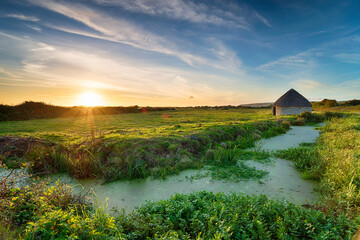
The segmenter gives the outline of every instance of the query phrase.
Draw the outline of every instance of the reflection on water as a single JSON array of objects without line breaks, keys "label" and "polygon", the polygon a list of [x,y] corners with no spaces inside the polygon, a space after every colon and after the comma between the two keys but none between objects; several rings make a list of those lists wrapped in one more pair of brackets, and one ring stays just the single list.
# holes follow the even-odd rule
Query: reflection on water
[{"label": "reflection on water", "polygon": [[[177,193],[190,193],[202,190],[217,192],[236,192],[250,194],[264,194],[273,199],[280,199],[284,198],[289,201],[300,204],[314,201],[318,199],[318,194],[312,190],[314,182],[300,178],[300,174],[294,168],[291,162],[283,159],[274,159],[273,163],[265,165],[252,161],[247,161],[246,163],[269,172],[268,176],[260,181],[225,182],[219,181],[213,181],[209,178],[204,178],[190,181],[185,177],[189,177],[197,173],[202,170],[190,170],[184,171],[178,175],[169,177],[165,180],[153,179],[148,179],[140,181],[117,181],[103,185],[97,180],[79,180],[73,179],[66,175],[55,175],[51,176],[53,181],[60,180],[74,185],[75,191],[81,191],[83,186],[86,192],[91,187],[99,200],[104,203],[107,198],[109,209],[116,207],[119,209],[124,208],[127,212],[148,201],[156,201],[166,199]],[[268,150],[286,149],[290,147],[296,147],[299,143],[306,142],[313,142],[320,134],[311,127],[304,127],[294,127],[284,135],[278,136],[270,139],[264,140],[262,148]]]}]

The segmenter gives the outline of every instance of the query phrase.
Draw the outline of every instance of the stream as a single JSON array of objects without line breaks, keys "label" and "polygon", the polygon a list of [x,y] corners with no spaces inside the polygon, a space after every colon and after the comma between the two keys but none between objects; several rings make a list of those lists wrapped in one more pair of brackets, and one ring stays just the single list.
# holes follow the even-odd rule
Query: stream
[{"label": "stream", "polygon": [[[65,174],[50,175],[52,183],[58,180],[68,183],[73,186],[76,192],[82,191],[86,191],[91,188],[93,189],[91,196],[98,200],[103,204],[107,204],[109,210],[113,208],[122,209],[128,212],[143,204],[147,201],[155,201],[164,200],[177,193],[191,193],[203,190],[211,191],[215,193],[220,192],[224,192],[228,193],[233,192],[248,194],[264,194],[273,199],[284,199],[297,204],[311,203],[317,200],[320,195],[313,191],[314,182],[310,180],[305,180],[300,177],[300,173],[294,168],[292,162],[283,159],[275,158],[271,164],[264,164],[253,161],[246,161],[247,164],[269,172],[268,176],[260,181],[256,180],[233,182],[226,182],[213,180],[209,177],[192,180],[187,179],[203,170],[187,170],[182,172],[178,175],[170,176],[164,180],[160,179],[153,179],[125,181],[117,181],[101,185],[100,180],[80,180],[74,179]],[[311,126],[294,126],[285,134],[261,141],[261,149],[269,151],[293,147],[297,147],[300,143],[307,142],[305,143],[314,142],[320,133]]]}]

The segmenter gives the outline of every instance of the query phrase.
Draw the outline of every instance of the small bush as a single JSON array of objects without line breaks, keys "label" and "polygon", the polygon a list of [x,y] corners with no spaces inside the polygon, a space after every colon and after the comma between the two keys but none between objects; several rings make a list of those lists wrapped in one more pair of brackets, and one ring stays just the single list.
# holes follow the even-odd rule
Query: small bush
[{"label": "small bush", "polygon": [[298,118],[290,123],[294,126],[304,126],[305,124],[305,119],[303,118]]},{"label": "small bush", "polygon": [[41,239],[122,239],[121,235],[115,225],[114,219],[105,213],[98,213],[105,211],[102,209],[97,209],[94,214],[89,214],[85,212],[86,214],[82,216],[78,214],[79,213],[71,208],[65,211],[61,209],[47,212],[35,222],[28,222],[25,233],[25,238],[30,240]]},{"label": "small bush", "polygon": [[312,113],[308,112],[304,112],[300,114],[299,113],[298,117],[304,119],[305,121],[306,122],[319,123],[324,121],[325,120],[325,116],[320,114]]},{"label": "small bush", "polygon": [[86,202],[82,196],[72,194],[70,187],[66,185],[57,183],[55,186],[47,186],[47,181],[42,181],[32,182],[28,185],[19,187],[11,184],[12,181],[8,181],[4,179],[0,182],[0,186],[4,186],[0,190],[0,222],[2,221],[11,225],[19,227],[23,227],[28,221],[36,221],[37,218],[44,213],[54,209],[67,209],[68,207],[87,206]]},{"label": "small bush", "polygon": [[343,118],[345,115],[343,113],[335,112],[325,112],[325,116],[326,120],[330,120],[334,118]]}]

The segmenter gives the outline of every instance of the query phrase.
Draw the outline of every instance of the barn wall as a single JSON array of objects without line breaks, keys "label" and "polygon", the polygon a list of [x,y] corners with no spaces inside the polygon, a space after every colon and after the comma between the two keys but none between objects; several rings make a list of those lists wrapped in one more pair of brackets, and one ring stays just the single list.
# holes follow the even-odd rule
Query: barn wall
[{"label": "barn wall", "polygon": [[294,115],[299,114],[306,111],[311,112],[312,110],[312,108],[310,107],[276,107],[276,116],[283,115]]}]

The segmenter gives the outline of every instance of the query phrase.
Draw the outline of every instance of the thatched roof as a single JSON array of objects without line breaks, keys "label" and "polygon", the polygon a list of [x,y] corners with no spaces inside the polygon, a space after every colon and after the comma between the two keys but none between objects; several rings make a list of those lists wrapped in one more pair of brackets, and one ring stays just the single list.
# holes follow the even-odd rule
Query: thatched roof
[{"label": "thatched roof", "polygon": [[273,106],[280,107],[312,107],[311,103],[308,100],[295,90],[294,89],[290,89],[290,90],[280,97],[273,105]]}]

